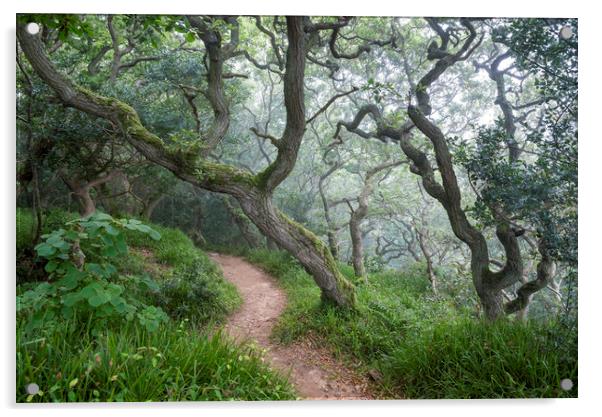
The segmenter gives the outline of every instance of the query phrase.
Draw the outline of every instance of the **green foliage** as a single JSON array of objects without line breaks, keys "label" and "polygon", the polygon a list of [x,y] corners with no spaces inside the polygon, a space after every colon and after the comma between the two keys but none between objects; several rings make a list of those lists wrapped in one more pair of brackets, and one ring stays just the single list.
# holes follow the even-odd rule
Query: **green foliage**
[{"label": "green foliage", "polygon": [[[77,402],[126,401],[270,400],[288,400],[296,398],[288,381],[266,368],[260,353],[249,347],[241,349],[217,334],[210,337],[191,328],[185,322],[164,324],[156,331],[150,332],[132,322],[93,336],[90,328],[77,322],[63,321],[52,329],[44,328],[36,337],[27,337],[21,320],[17,328],[17,372],[16,389],[18,402]],[[36,383],[42,391],[36,395],[28,395],[24,388],[31,383]]]},{"label": "green foliage", "polygon": [[[516,64],[519,68],[530,71],[537,75],[537,86],[546,96],[561,100],[561,107],[570,106],[577,112],[576,97],[578,70],[578,22],[575,18],[550,20],[549,19],[509,19],[505,24],[495,29],[493,36],[494,40],[504,44],[510,48],[516,57]],[[565,27],[569,27],[572,32],[571,38],[565,39],[560,36],[560,30]]]},{"label": "green foliage", "polygon": [[174,269],[171,276],[164,279],[153,294],[155,303],[168,313],[172,317],[177,319],[188,318],[198,324],[205,324],[212,319],[225,317],[232,310],[239,305],[240,299],[232,286],[227,284],[212,262],[206,258],[198,256],[190,265],[180,265]]},{"label": "green foliage", "polygon": [[[44,316],[44,325],[31,332],[32,305],[42,303],[47,306],[56,300],[49,300],[46,292],[58,276],[59,264],[50,274],[54,274],[49,283],[18,286],[20,310],[17,319],[17,401],[26,402],[220,400],[224,399],[255,400],[295,399],[295,395],[290,384],[283,378],[269,370],[263,362],[262,354],[251,347],[241,348],[222,338],[219,333],[209,337],[210,325],[221,320],[238,306],[240,300],[234,287],[226,282],[217,268],[182,232],[154,225],[151,229],[136,220],[110,220],[105,214],[86,220],[67,220],[67,224],[89,237],[80,239],[80,244],[99,267],[93,268],[91,274],[106,274],[106,268],[101,268],[102,261],[110,261],[116,271],[106,279],[95,275],[93,283],[100,284],[108,280],[111,288],[124,287],[120,295],[137,307],[135,320],[107,320],[102,327],[97,313],[87,300],[82,300],[81,307],[71,318],[56,313],[52,320]],[[107,224],[120,232],[130,246],[127,256],[120,252],[116,257],[101,257],[108,252],[102,249],[102,235],[115,236],[108,233]],[[43,243],[60,246],[50,256],[55,258],[62,252],[60,241],[69,242],[67,232],[73,229],[67,226],[65,232],[49,233]],[[39,384],[40,394],[28,395],[23,387],[31,383]],[[93,304],[103,300],[105,287],[101,285],[101,291],[91,295]],[[158,321],[157,316],[164,316],[163,309],[180,321],[170,319]],[[64,221],[73,215],[57,211],[53,216]],[[153,259],[162,258],[163,266],[155,268]],[[96,230],[96,238],[90,238],[89,230]],[[153,239],[158,230],[162,236],[160,240]],[[40,246],[42,253],[51,251],[45,246]],[[83,314],[85,309],[93,309],[93,314]],[[144,256],[152,248],[152,257]]]},{"label": "green foliage", "polygon": [[[384,83],[376,81],[372,78],[369,78],[365,86],[361,89],[370,93],[376,103],[380,104],[385,98],[390,99],[403,99],[404,97],[397,91],[396,86],[392,83],[388,82]],[[389,120],[397,126],[401,125],[400,120],[402,116],[401,112],[397,112],[389,115],[390,119]]]},{"label": "green foliage", "polygon": [[[35,222],[32,211],[29,209],[17,207],[16,212],[16,243],[17,255],[18,255],[25,250],[33,246],[33,230]],[[65,223],[78,217],[77,214],[71,213],[58,209],[52,209],[43,215],[43,224],[42,233],[49,233],[54,230],[63,227]]]},{"label": "green foliage", "polygon": [[490,324],[469,319],[438,323],[434,328],[406,340],[395,350],[386,365],[385,374],[391,384],[398,384],[408,398],[512,398],[577,397],[576,385],[569,393],[560,389],[560,381],[566,377],[577,382],[576,353],[576,339],[573,345],[572,359],[568,361],[562,359],[544,328],[534,324],[515,323],[502,320]]},{"label": "green foliage", "polygon": [[[386,271],[368,276],[369,284],[357,287],[358,308],[356,312],[342,311],[330,306],[321,304],[319,292],[311,279],[289,255],[282,252],[250,251],[248,258],[278,278],[289,295],[289,304],[275,330],[275,337],[286,343],[310,334],[326,342],[330,348],[355,364],[359,364],[361,370],[378,369],[384,376],[378,387],[384,397],[425,398],[502,398],[576,396],[576,388],[566,393],[559,389],[560,380],[567,377],[577,382],[576,337],[571,331],[559,332],[556,325],[527,325],[517,322],[502,321],[494,324],[479,321],[462,308],[456,308],[453,298],[431,297],[428,280],[421,267],[405,272]],[[342,265],[340,270],[349,277],[353,276],[353,269]]]},{"label": "green foliage", "polygon": [[17,258],[19,254],[32,245],[34,221],[31,211],[19,208],[16,208],[16,246]]},{"label": "green foliage", "polygon": [[[44,240],[35,247],[38,256],[46,260],[45,270],[48,274],[48,281],[37,285],[17,297],[17,312],[26,316],[25,332],[34,332],[45,326],[54,326],[57,315],[68,320],[80,316],[90,322],[95,331],[106,326],[108,322],[117,319],[130,321],[137,317],[140,324],[151,330],[156,330],[161,322],[166,321],[167,317],[163,311],[153,306],[148,306],[136,299],[131,297],[117,278],[118,274],[117,268],[110,261],[116,258],[127,255],[128,250],[121,230],[126,229],[145,233],[154,239],[159,239],[160,235],[149,227],[136,220],[121,219],[117,220],[106,214],[98,212],[87,218],[80,218],[66,222],[64,227],[42,236]],[[142,279],[140,282],[150,286],[149,279]]]},{"label": "green foliage", "polygon": [[70,212],[57,208],[53,208],[48,211],[44,216],[43,227],[43,233],[49,233],[55,230],[63,227],[68,222],[76,219],[79,217],[77,213]]},{"label": "green foliage", "polygon": [[70,35],[82,37],[92,37],[93,33],[92,26],[78,15],[66,14],[21,14],[17,16],[17,21],[21,24],[26,24],[30,22],[35,22],[40,24],[57,32],[58,39],[66,42]]}]

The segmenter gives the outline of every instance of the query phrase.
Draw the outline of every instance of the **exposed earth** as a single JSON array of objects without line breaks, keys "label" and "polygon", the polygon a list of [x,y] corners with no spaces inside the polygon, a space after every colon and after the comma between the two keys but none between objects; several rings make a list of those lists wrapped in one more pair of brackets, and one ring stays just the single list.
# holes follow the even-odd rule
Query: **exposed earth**
[{"label": "exposed earth", "polygon": [[231,316],[224,327],[225,332],[240,343],[255,343],[261,348],[266,350],[266,358],[273,368],[288,376],[302,399],[315,400],[335,400],[375,399],[370,392],[368,379],[336,360],[326,347],[319,346],[316,341],[309,338],[286,345],[275,342],[270,339],[273,328],[286,306],[287,302],[286,294],[277,284],[275,279],[257,267],[238,257],[210,252],[209,257],[221,267],[225,278],[236,286],[243,300],[243,306]]}]

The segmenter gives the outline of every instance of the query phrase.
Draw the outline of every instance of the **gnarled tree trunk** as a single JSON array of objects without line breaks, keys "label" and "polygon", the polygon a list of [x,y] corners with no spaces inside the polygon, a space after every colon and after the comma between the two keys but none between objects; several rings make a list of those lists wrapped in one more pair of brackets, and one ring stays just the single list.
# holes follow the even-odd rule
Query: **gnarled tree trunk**
[{"label": "gnarled tree trunk", "polygon": [[335,225],[330,213],[330,206],[324,188],[324,184],[327,179],[343,165],[337,162],[331,165],[331,166],[325,173],[320,176],[318,183],[318,188],[322,203],[327,227],[327,237],[330,250],[334,258],[338,260],[339,256],[339,244],[336,235],[337,228]]},{"label": "gnarled tree trunk", "polygon": [[[338,122],[336,135],[342,126],[366,138],[374,137],[381,139],[386,137],[398,141],[402,150],[411,162],[410,170],[421,177],[423,187],[428,194],[440,202],[446,212],[454,234],[469,247],[471,254],[471,270],[473,283],[482,305],[486,317],[492,321],[506,314],[502,290],[519,281],[523,270],[521,253],[515,233],[506,222],[500,222],[497,227],[496,234],[506,253],[506,262],[501,270],[494,272],[490,270],[490,261],[487,243],[483,234],[469,222],[461,203],[461,193],[454,170],[452,157],[444,135],[438,127],[427,118],[432,111],[428,89],[447,69],[456,63],[467,59],[478,45],[476,31],[468,18],[459,19],[468,34],[456,53],[450,53],[447,49],[450,35],[433,19],[426,18],[429,24],[440,37],[441,45],[434,42],[429,46],[428,58],[436,61],[435,65],[422,77],[415,87],[411,81],[418,106],[410,104],[407,110],[410,120],[400,128],[387,125],[376,105],[366,105],[361,108],[351,123]],[[433,146],[438,176],[425,152],[411,144],[411,131],[416,126],[429,140]],[[358,128],[361,122],[369,114],[376,122],[377,132],[367,133]]]},{"label": "gnarled tree trunk", "polygon": [[341,274],[332,255],[325,244],[315,235],[304,227],[290,219],[274,207],[270,197],[260,192],[256,191],[249,195],[238,199],[242,209],[245,213],[261,231],[265,235],[272,239],[282,248],[295,256],[321,289],[323,299],[332,301],[339,305],[353,305],[355,301],[354,288]]},{"label": "gnarled tree trunk", "polygon": [[259,248],[261,245],[259,237],[253,229],[249,219],[247,217],[239,208],[234,206],[227,196],[223,200],[227,210],[237,226],[246,242],[250,248]]},{"label": "gnarled tree trunk", "polygon": [[79,207],[79,213],[82,218],[90,217],[96,210],[96,204],[90,193],[92,189],[106,183],[115,177],[121,171],[114,170],[109,173],[89,181],[81,180],[74,178],[63,172],[60,172],[60,176],[64,182],[68,187],[78,203]]},{"label": "gnarled tree trunk", "polygon": [[384,170],[401,164],[400,160],[382,164],[368,170],[365,177],[363,187],[358,198],[358,207],[354,209],[349,201],[348,203],[351,210],[351,215],[349,225],[352,244],[352,261],[356,277],[367,280],[367,275],[364,262],[363,235],[361,231],[361,224],[368,213],[368,200],[372,192],[374,185],[374,177],[380,172]]},{"label": "gnarled tree trunk", "polygon": [[65,104],[110,121],[121,129],[127,141],[149,160],[168,169],[181,179],[206,190],[228,194],[237,199],[245,213],[262,232],[292,254],[312,276],[322,291],[323,298],[341,306],[355,306],[355,294],[353,285],[346,281],[340,272],[328,248],[310,231],[289,219],[273,207],[271,198],[276,187],[287,177],[294,167],[305,129],[304,84],[305,60],[306,55],[304,17],[287,17],[287,33],[289,41],[284,79],[284,90],[286,114],[286,125],[281,139],[273,138],[272,143],[278,150],[277,158],[267,169],[255,175],[230,166],[207,161],[205,157],[221,140],[227,131],[229,114],[223,92],[221,69],[225,60],[232,56],[238,44],[238,24],[235,17],[207,18],[227,20],[231,28],[230,42],[226,45],[221,44],[222,40],[205,21],[191,16],[188,20],[197,30],[207,49],[209,66],[208,87],[207,95],[214,111],[214,121],[206,136],[196,149],[174,151],[166,147],[161,139],[147,130],[142,124],[138,115],[132,107],[116,99],[102,96],[78,86],[57,71],[46,55],[39,37],[28,33],[23,25],[18,25],[17,35],[22,48],[35,71],[58,95]]}]

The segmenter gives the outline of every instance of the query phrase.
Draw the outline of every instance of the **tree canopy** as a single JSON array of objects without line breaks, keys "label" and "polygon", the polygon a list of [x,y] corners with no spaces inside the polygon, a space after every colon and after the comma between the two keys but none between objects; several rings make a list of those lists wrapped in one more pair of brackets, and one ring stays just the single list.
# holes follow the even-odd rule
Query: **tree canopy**
[{"label": "tree canopy", "polygon": [[[439,266],[467,265],[479,300],[488,318],[524,310],[535,293],[557,280],[574,281],[576,264],[577,176],[577,40],[576,19],[485,19],[305,17],[22,15],[19,19],[19,120],[23,122],[23,162],[19,166],[19,179],[24,191],[33,183],[35,206],[41,206],[40,188],[66,186],[79,201],[83,216],[100,204],[106,210],[129,210],[149,217],[158,205],[165,212],[165,194],[172,202],[194,200],[174,222],[195,230],[200,235],[213,233],[197,218],[207,197],[228,212],[249,244],[258,245],[258,232],[270,243],[291,252],[315,279],[325,298],[341,305],[354,306],[353,284],[343,278],[334,263],[335,257],[352,259],[358,277],[365,277],[365,261],[394,266],[423,258],[432,273],[435,252],[440,253]],[[26,24],[33,21],[42,25],[40,35],[28,34]],[[230,197],[200,194],[194,189],[221,193]],[[570,27],[572,35],[565,39],[560,31]]]}]

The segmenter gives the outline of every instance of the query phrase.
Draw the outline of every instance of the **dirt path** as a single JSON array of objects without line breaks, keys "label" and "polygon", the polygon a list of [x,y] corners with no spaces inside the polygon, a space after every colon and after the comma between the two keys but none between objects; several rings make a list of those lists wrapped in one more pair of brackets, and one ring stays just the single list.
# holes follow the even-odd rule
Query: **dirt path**
[{"label": "dirt path", "polygon": [[267,351],[266,357],[274,368],[289,376],[301,398],[314,400],[335,399],[373,399],[368,390],[367,379],[358,375],[332,357],[329,351],[310,340],[304,340],[288,345],[276,344],[269,339],[274,326],[287,303],[285,292],[280,289],[273,278],[261,270],[241,258],[210,252],[209,257],[221,266],[225,278],[236,286],[244,301],[241,309],[232,315],[225,326],[226,333],[239,341],[254,341]]}]

